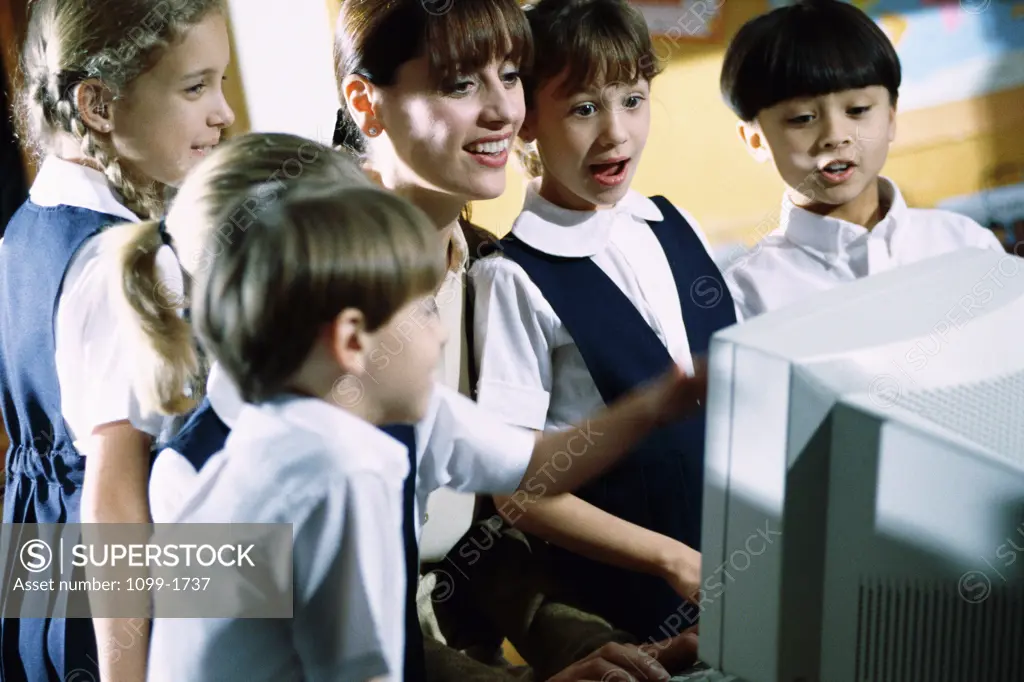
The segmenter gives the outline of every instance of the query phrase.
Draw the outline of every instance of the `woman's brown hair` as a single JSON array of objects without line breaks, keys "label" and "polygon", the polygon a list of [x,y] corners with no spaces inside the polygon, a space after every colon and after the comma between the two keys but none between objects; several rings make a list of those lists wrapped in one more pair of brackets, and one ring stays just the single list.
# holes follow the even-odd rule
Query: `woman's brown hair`
[{"label": "woman's brown hair", "polygon": [[342,81],[347,75],[358,74],[377,86],[394,85],[399,67],[409,61],[426,54],[435,87],[459,75],[474,72],[494,61],[509,60],[524,69],[529,67],[533,53],[530,31],[523,13],[515,0],[343,0],[336,25],[334,56],[336,76],[341,104],[335,142],[361,155],[365,150],[365,139],[347,111],[342,90]]}]

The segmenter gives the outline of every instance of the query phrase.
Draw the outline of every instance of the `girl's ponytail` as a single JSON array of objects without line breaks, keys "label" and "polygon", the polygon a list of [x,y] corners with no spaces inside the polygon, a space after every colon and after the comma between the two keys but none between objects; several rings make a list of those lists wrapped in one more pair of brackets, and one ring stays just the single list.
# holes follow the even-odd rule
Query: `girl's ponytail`
[{"label": "girl's ponytail", "polygon": [[177,281],[162,276],[157,266],[158,253],[165,242],[158,221],[148,221],[120,226],[106,231],[100,236],[103,255],[108,267],[114,268],[111,296],[115,304],[122,332],[135,337],[132,375],[135,391],[143,409],[169,415],[186,413],[195,405],[192,389],[199,378],[199,363],[189,323],[182,316],[185,306],[185,296]]},{"label": "girl's ponytail", "polygon": [[[98,235],[102,264],[109,274],[110,297],[116,307],[118,332],[133,336],[132,378],[136,396],[145,410],[178,415],[190,410],[202,392],[207,371],[206,360],[197,344],[188,320],[181,315],[186,305],[177,273],[189,283],[204,279],[212,257],[234,242],[245,238],[244,233],[258,216],[264,204],[290,191],[293,186],[314,178],[340,187],[372,185],[351,157],[313,141],[284,133],[247,134],[225,142],[197,166],[179,189],[166,218],[166,231],[157,220],[117,226]],[[167,243],[176,250],[174,261],[168,257],[165,270],[160,248]],[[253,202],[238,204],[239,197],[253,196]]]}]

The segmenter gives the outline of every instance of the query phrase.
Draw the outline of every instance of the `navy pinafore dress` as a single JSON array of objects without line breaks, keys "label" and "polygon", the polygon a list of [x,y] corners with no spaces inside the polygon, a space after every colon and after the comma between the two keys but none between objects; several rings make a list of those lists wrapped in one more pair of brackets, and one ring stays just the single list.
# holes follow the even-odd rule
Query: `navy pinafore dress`
[{"label": "navy pinafore dress", "polygon": [[[125,222],[123,218],[71,206],[42,207],[28,201],[18,210],[7,227],[0,253],[0,384],[3,419],[11,442],[6,455],[6,488],[3,512],[4,531],[12,533],[17,543],[17,531],[6,524],[38,524],[79,523],[85,459],[75,448],[62,415],[60,391],[55,360],[55,316],[65,274],[70,262],[83,243],[106,226]],[[91,618],[6,618],[0,621],[0,679],[4,682],[64,682],[73,672],[85,679],[98,679],[96,647]],[[5,557],[2,598],[6,614],[19,611],[21,596],[10,589],[17,577],[31,579],[13,556]],[[59,599],[51,602],[51,613],[64,613]]]},{"label": "navy pinafore dress", "polygon": [[[590,258],[565,258],[544,253],[510,236],[499,242],[503,254],[521,266],[544,295],[573,338],[605,403],[610,404],[640,385],[661,375],[674,362],[666,347],[627,296]],[[577,492],[578,497],[622,519],[676,539],[699,551],[703,491],[705,415],[703,408],[693,416],[658,429],[642,441],[622,462]],[[616,568],[552,546],[556,573],[580,595],[582,606],[641,639],[660,640],[677,634],[674,624],[696,622],[696,612],[660,578]],[[734,304],[720,272],[694,230],[666,198],[651,197],[665,219],[648,222],[666,255],[675,279],[691,352],[695,356],[706,354],[713,333],[736,322]]]}]

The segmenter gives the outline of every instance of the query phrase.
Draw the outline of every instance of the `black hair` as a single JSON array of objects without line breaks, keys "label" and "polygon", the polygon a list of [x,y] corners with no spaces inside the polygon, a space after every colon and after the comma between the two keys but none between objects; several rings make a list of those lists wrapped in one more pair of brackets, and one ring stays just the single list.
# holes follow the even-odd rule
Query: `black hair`
[{"label": "black hair", "polygon": [[814,96],[873,86],[884,86],[889,92],[891,105],[895,106],[901,79],[901,68],[898,56],[890,40],[875,22],[857,7],[839,0],[801,0],[794,4],[776,9],[753,19],[742,26],[727,49],[720,78],[722,96],[735,114],[744,121],[753,121],[762,110],[793,98]]}]

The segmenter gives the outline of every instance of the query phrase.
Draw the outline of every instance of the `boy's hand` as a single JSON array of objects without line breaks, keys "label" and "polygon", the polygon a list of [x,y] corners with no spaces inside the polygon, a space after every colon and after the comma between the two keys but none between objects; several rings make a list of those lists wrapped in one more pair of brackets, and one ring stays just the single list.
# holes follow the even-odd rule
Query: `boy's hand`
[{"label": "boy's hand", "polygon": [[701,580],[701,556],[699,552],[677,541],[673,541],[662,563],[661,577],[682,597],[695,604],[699,603]]},{"label": "boy's hand", "polygon": [[654,643],[642,645],[640,648],[658,660],[662,667],[674,675],[682,674],[694,666],[698,659],[698,638],[699,626],[693,626],[674,637]]},{"label": "boy's hand", "polygon": [[673,364],[653,385],[650,390],[652,405],[657,423],[661,424],[688,417],[706,404],[707,388],[707,370],[706,359],[695,357],[694,362],[694,376],[687,376],[680,366]]},{"label": "boy's hand", "polygon": [[653,657],[637,646],[617,643],[608,643],[585,658],[575,663],[547,680],[547,682],[656,682],[666,682],[671,678],[665,668]]}]

